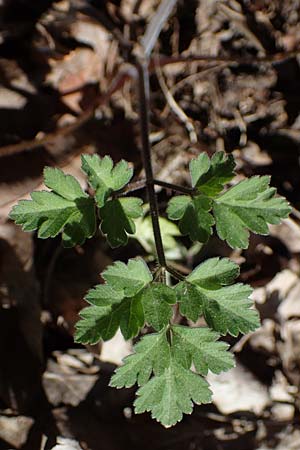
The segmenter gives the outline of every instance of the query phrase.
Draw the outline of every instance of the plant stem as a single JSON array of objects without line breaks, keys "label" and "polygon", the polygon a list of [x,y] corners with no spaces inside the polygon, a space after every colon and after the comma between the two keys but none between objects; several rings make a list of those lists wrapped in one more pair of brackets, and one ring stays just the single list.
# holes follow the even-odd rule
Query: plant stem
[{"label": "plant stem", "polygon": [[183,281],[185,280],[185,276],[184,276],[171,267],[169,266],[167,266],[166,269],[173,277],[179,281]]},{"label": "plant stem", "polygon": [[146,186],[150,208],[150,212],[151,216],[156,249],[158,261],[162,267],[166,267],[166,261],[163,246],[159,221],[158,205],[154,187],[154,181],[151,154],[151,147],[149,137],[149,102],[150,92],[149,83],[148,62],[147,60],[143,61],[141,59],[137,59],[136,66],[138,73],[138,81],[139,103],[140,115],[139,113],[142,145],[142,156],[146,179]]},{"label": "plant stem", "polygon": [[[185,194],[192,195],[196,192],[194,188],[185,187],[171,183],[170,183],[155,179],[153,179],[154,186],[155,185],[160,186],[166,189],[170,189],[176,192],[179,192]],[[146,181],[145,179],[141,179],[134,182],[130,183],[124,188],[120,191],[115,194],[116,197],[118,197],[126,195],[129,193],[142,189],[146,187]]]},{"label": "plant stem", "polygon": [[155,179],[154,180],[154,184],[171,190],[186,194],[192,195],[195,191],[195,189],[181,186],[166,182]]},{"label": "plant stem", "polygon": [[130,183],[124,187],[121,191],[118,192],[114,195],[118,198],[119,197],[125,196],[130,193],[140,190],[146,187],[146,181],[145,179],[141,179],[134,182]]}]

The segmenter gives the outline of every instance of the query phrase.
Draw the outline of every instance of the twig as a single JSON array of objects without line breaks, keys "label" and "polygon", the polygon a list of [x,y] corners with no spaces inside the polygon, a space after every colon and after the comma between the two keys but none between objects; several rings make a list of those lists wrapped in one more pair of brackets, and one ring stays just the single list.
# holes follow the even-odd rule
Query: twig
[{"label": "twig", "polygon": [[140,125],[142,144],[142,156],[146,177],[146,187],[148,195],[149,203],[156,249],[159,264],[163,267],[166,267],[166,261],[163,246],[159,222],[159,218],[158,205],[154,187],[154,181],[151,154],[151,147],[149,137],[149,96],[150,96],[148,67],[147,61],[143,61],[137,58],[136,65],[139,77],[138,86],[139,93]]},{"label": "twig", "polygon": [[[111,95],[122,87],[127,79],[133,77],[127,70],[118,74],[111,84],[106,94],[98,97],[95,102],[95,106],[85,112],[77,119],[75,123],[62,128],[46,135],[43,138],[24,141],[18,143],[0,147],[0,157],[7,156],[38,148],[52,142],[57,138],[61,136],[65,136],[73,132],[93,117],[96,108],[105,103],[110,99]],[[275,64],[296,56],[300,54],[300,50],[298,50],[257,58],[239,58],[205,55],[201,55],[170,57],[162,55],[159,56],[159,64],[153,58],[149,64],[149,71],[153,72],[157,64],[161,67],[172,64],[183,63],[189,63],[198,61],[207,62],[219,62],[237,64],[246,64],[253,65],[261,63],[266,63]]]},{"label": "twig", "polygon": [[147,27],[143,37],[141,41],[144,51],[146,58],[149,58],[156,42],[163,27],[167,21],[171,13],[177,2],[177,0],[163,0],[160,4],[158,8]]},{"label": "twig", "polygon": [[162,91],[171,110],[185,126],[189,134],[190,140],[192,144],[196,144],[198,140],[196,131],[194,125],[192,121],[178,104],[175,99],[168,87],[163,76],[162,71],[158,63],[155,67],[156,67],[156,72],[159,83]]},{"label": "twig", "polygon": [[[175,57],[171,56],[159,55],[159,63],[160,67],[167,65],[182,63],[201,62],[221,62],[233,64],[245,64],[253,65],[263,63],[277,64],[291,58],[296,57],[300,54],[300,49],[296,50],[284,52],[280,52],[272,55],[268,55],[256,58],[254,57],[232,57],[228,56],[200,55],[196,55],[184,56],[180,55]],[[149,68],[150,72],[155,70],[155,59],[151,59]]]},{"label": "twig", "polygon": [[194,81],[202,78],[202,77],[212,73],[217,70],[225,68],[228,65],[225,63],[217,63],[217,64],[207,67],[207,64],[203,69],[201,68],[198,72],[194,73],[191,74],[183,78],[177,82],[170,88],[170,92],[173,94],[183,85],[184,85],[190,82],[194,82]]}]

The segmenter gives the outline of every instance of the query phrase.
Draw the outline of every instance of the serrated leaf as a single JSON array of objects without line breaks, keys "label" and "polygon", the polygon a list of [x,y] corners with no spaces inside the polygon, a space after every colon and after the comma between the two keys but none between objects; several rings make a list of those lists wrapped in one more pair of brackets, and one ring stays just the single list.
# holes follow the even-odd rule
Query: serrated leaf
[{"label": "serrated leaf", "polygon": [[184,196],[174,196],[169,202],[167,212],[169,219],[174,220],[179,220],[179,229],[183,235],[189,235],[190,239],[194,241],[206,242],[212,233],[212,225],[214,224],[214,220],[212,216],[209,212],[212,206],[212,200],[205,196],[200,195],[193,197],[182,195]]},{"label": "serrated leaf", "polygon": [[166,285],[162,283],[151,283],[143,292],[143,304],[146,322],[153,327],[156,331],[160,330],[168,324],[172,316],[172,305],[176,303],[176,296],[175,291]]},{"label": "serrated leaf", "polygon": [[208,289],[217,289],[222,286],[231,284],[235,280],[239,274],[240,270],[238,265],[229,259],[224,258],[215,257],[208,259],[199,265],[188,275],[187,280],[196,284],[207,288]]},{"label": "serrated leaf", "polygon": [[240,333],[245,334],[258,328],[260,324],[258,313],[253,307],[253,301],[249,299],[252,292],[252,290],[250,286],[238,283],[232,286],[227,286],[215,292],[210,291],[206,292],[206,299],[204,310],[205,319],[209,326],[224,335],[228,333],[235,337]]},{"label": "serrated leaf", "polygon": [[200,404],[211,402],[211,393],[208,383],[200,376],[185,368],[172,358],[170,364],[161,375],[155,376],[146,384],[138,389],[137,394],[137,398],[134,404],[136,413],[142,413],[147,411],[151,411],[151,416],[168,428],[180,421],[184,414],[191,414],[193,409],[193,403]]},{"label": "serrated leaf", "polygon": [[236,284],[231,285],[238,273],[238,266],[234,263],[227,259],[212,258],[199,265],[187,278],[185,282],[181,282],[177,290],[178,301],[180,302],[180,312],[188,318],[194,321],[199,317],[196,316],[203,314],[208,325],[215,330],[222,334],[228,333],[234,336],[238,336],[239,332],[244,333],[255,330],[259,325],[259,319],[256,311],[252,309],[253,303],[249,298],[253,290],[248,285]]},{"label": "serrated leaf", "polygon": [[95,233],[96,221],[94,204],[93,199],[83,192],[79,184],[75,178],[69,175],[65,175],[60,169],[49,168],[45,168],[44,173],[45,181],[45,185],[50,188],[52,192],[44,191],[36,192],[32,192],[31,196],[32,200],[21,200],[11,211],[10,216],[16,223],[22,226],[25,231],[31,231],[38,230],[38,237],[43,239],[57,236],[61,231],[64,247],[71,247],[77,244],[82,244],[86,238],[90,238]]},{"label": "serrated leaf", "polygon": [[124,296],[124,291],[119,291],[107,284],[100,284],[89,290],[86,296],[85,295],[85,300],[92,305],[99,307],[109,307],[115,303],[119,303],[123,300]]},{"label": "serrated leaf", "polygon": [[196,287],[190,283],[186,282],[179,282],[175,287],[175,291],[177,295],[177,299],[179,304],[179,309],[181,314],[196,323],[199,317],[203,315],[203,303],[199,297],[199,292]]},{"label": "serrated leaf", "polygon": [[223,152],[216,152],[210,160],[206,153],[201,153],[198,158],[191,161],[190,166],[190,171],[192,182],[192,186],[196,188],[202,193],[210,197],[213,197],[220,193],[223,189],[225,184],[232,180],[235,174],[234,173],[235,163],[232,155],[227,155]]},{"label": "serrated leaf", "polygon": [[192,187],[196,187],[199,179],[201,179],[209,170],[211,165],[209,155],[208,157],[207,153],[203,152],[195,159],[192,159],[189,165],[189,169],[192,183]]},{"label": "serrated leaf", "polygon": [[89,291],[85,298],[92,306],[84,308],[80,313],[82,318],[76,325],[76,335],[75,337],[77,342],[94,344],[101,339],[108,340],[113,337],[119,326],[125,339],[135,336],[144,325],[144,312],[142,303],[143,297],[143,288],[152,281],[152,276],[147,266],[142,259],[138,258],[129,260],[127,265],[119,261],[108,267],[101,275],[106,282]]},{"label": "serrated leaf", "polygon": [[233,248],[247,248],[249,244],[249,230],[255,233],[266,235],[269,233],[268,224],[277,224],[291,212],[291,208],[286,200],[282,197],[275,197],[276,189],[269,187],[270,177],[266,176],[260,177],[256,176],[249,179],[244,180],[228,190],[226,193],[214,200],[213,211],[216,223],[217,232],[220,238],[224,240]]},{"label": "serrated leaf", "polygon": [[144,315],[142,303],[142,298],[140,292],[131,298],[126,297],[120,300],[111,301],[111,305],[103,307],[94,306],[86,307],[80,312],[81,320],[76,325],[76,333],[75,338],[76,342],[94,344],[101,339],[105,341],[112,338],[120,327],[122,334],[126,340],[136,336],[144,324]]},{"label": "serrated leaf", "polygon": [[206,327],[196,328],[192,328],[178,325],[176,326],[172,326],[173,336],[174,355],[177,360],[182,363],[184,358],[186,368],[190,368],[191,364],[193,363],[197,372],[203,375],[207,375],[208,371],[218,374],[231,368],[234,367],[234,360],[233,356],[228,350],[229,345],[223,342],[217,340],[219,335]]},{"label": "serrated leaf", "polygon": [[102,273],[102,277],[116,290],[123,291],[125,296],[129,297],[134,295],[138,293],[141,289],[152,281],[152,275],[147,266],[145,262],[141,258],[129,259],[127,266],[125,263],[118,261],[111,265]]},{"label": "serrated leaf", "polygon": [[151,374],[160,375],[169,364],[170,356],[170,351],[165,332],[164,330],[163,332],[144,336],[134,348],[134,354],[130,355],[124,359],[124,364],[116,370],[110,381],[110,386],[119,388],[132,386],[136,383],[140,386],[145,384],[150,378]]},{"label": "serrated leaf", "polygon": [[131,219],[135,219],[139,217],[143,214],[142,203],[143,203],[141,199],[133,197],[128,197],[107,201],[105,204],[100,210],[100,216],[102,220],[101,226],[101,230],[106,236],[109,244],[113,249],[122,245],[126,245],[128,241],[128,237],[127,233],[134,234],[136,230],[134,221]]},{"label": "serrated leaf", "polygon": [[133,171],[126,161],[122,160],[114,166],[111,158],[107,155],[101,158],[97,155],[82,155],[82,169],[88,176],[89,183],[96,192],[95,196],[97,203],[100,208],[104,206],[105,202],[112,193],[121,189],[129,182],[133,175]]}]

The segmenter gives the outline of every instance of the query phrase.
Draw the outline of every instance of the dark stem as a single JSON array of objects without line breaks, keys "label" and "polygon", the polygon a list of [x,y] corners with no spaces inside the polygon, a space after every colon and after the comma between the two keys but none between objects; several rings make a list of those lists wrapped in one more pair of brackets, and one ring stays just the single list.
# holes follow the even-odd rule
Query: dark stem
[{"label": "dark stem", "polygon": [[[173,191],[182,193],[185,194],[192,195],[197,191],[193,188],[191,188],[185,187],[171,183],[168,183],[160,180],[154,179],[153,180],[154,185],[160,186],[164,188],[173,190]],[[129,193],[142,189],[146,187],[146,181],[145,179],[141,179],[134,182],[130,183],[124,188],[120,191],[115,194],[115,197],[120,197],[128,194]]]},{"label": "dark stem", "polygon": [[127,185],[120,191],[114,194],[116,198],[120,197],[125,196],[130,193],[140,190],[146,187],[146,181],[145,179],[141,179],[134,182],[130,183]]},{"label": "dark stem", "polygon": [[171,267],[169,266],[166,267],[167,272],[169,272],[173,277],[179,281],[183,281],[185,280],[185,276],[184,276]]},{"label": "dark stem", "polygon": [[152,72],[157,64],[161,67],[172,64],[184,63],[201,62],[224,62],[230,64],[249,64],[251,65],[265,63],[269,63],[275,65],[290,58],[293,58],[298,56],[300,52],[299,50],[290,50],[292,51],[281,52],[274,54],[256,58],[252,57],[242,57],[242,58],[227,56],[215,56],[204,54],[200,55],[182,56],[184,55],[174,56],[157,55],[156,58],[151,58],[150,62],[149,67],[150,72]]},{"label": "dark stem", "polygon": [[142,156],[146,179],[146,186],[150,208],[154,236],[157,255],[159,264],[163,267],[166,267],[166,261],[163,246],[159,222],[159,218],[158,205],[154,187],[154,182],[151,155],[151,147],[149,137],[149,101],[150,93],[149,84],[148,61],[137,60],[136,65],[138,73],[138,81],[139,103],[140,115],[139,113],[142,145]]},{"label": "dark stem", "polygon": [[192,195],[194,192],[195,194],[195,189],[181,186],[170,183],[169,183],[155,179],[154,180],[154,184],[168,189],[182,193]]}]

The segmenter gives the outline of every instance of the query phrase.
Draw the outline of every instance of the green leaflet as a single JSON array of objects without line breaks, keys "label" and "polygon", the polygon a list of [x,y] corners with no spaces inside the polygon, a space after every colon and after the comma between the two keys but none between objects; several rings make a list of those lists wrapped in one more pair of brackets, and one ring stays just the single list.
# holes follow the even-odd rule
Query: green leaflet
[{"label": "green leaflet", "polygon": [[117,302],[112,303],[110,307],[102,307],[92,306],[84,308],[80,313],[81,319],[76,325],[76,334],[75,338],[76,342],[94,344],[102,339],[105,341],[112,338],[120,327],[122,333],[125,339],[129,339],[137,335],[144,324],[144,315],[140,293],[131,298],[124,298],[117,303]]},{"label": "green leaflet", "polygon": [[155,334],[145,335],[134,348],[135,353],[125,358],[122,366],[117,369],[110,382],[110,386],[119,388],[132,386],[136,383],[140,386],[146,384],[152,374],[161,375],[165,368],[169,366],[170,354],[169,346],[166,337],[165,331]]},{"label": "green leaflet", "polygon": [[177,295],[177,300],[180,306],[180,313],[184,316],[196,323],[199,317],[203,315],[203,302],[198,290],[195,286],[187,282],[180,282],[175,286],[175,290]]},{"label": "green leaflet", "polygon": [[[170,427],[182,419],[183,413],[190,414],[193,408],[193,402],[198,404],[211,402],[211,393],[207,382],[201,377],[182,365],[179,355],[179,349],[176,349],[177,354],[175,356],[173,346],[168,341],[166,337],[166,329],[159,333],[145,336],[134,348],[135,353],[124,359],[124,365],[117,369],[111,380],[110,385],[119,388],[132,386],[137,382],[140,388],[137,392],[137,398],[135,402],[135,413],[141,413],[147,411],[151,411],[152,417],[163,424],[166,427]],[[184,358],[184,349],[182,346],[182,355]]]},{"label": "green leaflet", "polygon": [[[176,301],[175,291],[162,283],[150,283],[153,277],[142,260],[129,260],[128,265],[118,262],[106,270],[102,275],[107,282],[89,291],[85,298],[92,306],[83,309],[80,313],[82,319],[76,325],[76,341],[83,343],[97,343],[100,339],[107,340],[113,337],[119,327],[125,339],[135,336],[144,325],[145,321],[158,331],[167,325],[172,315],[172,306]],[[118,277],[118,284],[115,280],[115,273]]]},{"label": "green leaflet", "polygon": [[115,303],[119,303],[124,299],[124,294],[122,290],[118,291],[113,287],[108,284],[100,284],[89,290],[86,296],[85,295],[85,300],[92,305],[99,307],[111,307]]},{"label": "green leaflet", "polygon": [[110,195],[115,191],[122,189],[130,180],[133,174],[133,169],[129,167],[126,161],[122,160],[114,166],[111,158],[107,155],[101,158],[97,155],[82,155],[82,169],[88,176],[89,183],[96,192],[95,197],[98,205],[101,209]]},{"label": "green leaflet", "polygon": [[145,315],[145,319],[148,324],[152,326],[157,332],[167,325],[172,316],[172,305],[176,303],[176,296],[175,291],[166,285],[162,283],[150,283],[144,291],[143,296],[143,304]]},{"label": "green leaflet", "polygon": [[80,312],[81,320],[76,323],[76,334],[75,338],[77,342],[86,343],[97,343],[100,339],[107,340],[112,338],[119,327],[125,339],[129,339],[137,334],[144,325],[145,321],[143,305],[143,288],[152,281],[152,276],[147,266],[142,259],[130,259],[127,265],[119,261],[106,269],[102,274],[106,284],[96,286],[96,288],[90,290],[85,298],[92,306],[86,307]]},{"label": "green leaflet", "polygon": [[169,219],[174,220],[179,220],[179,229],[183,235],[188,235],[192,241],[198,241],[205,244],[212,233],[212,227],[215,221],[211,213],[213,203],[213,199],[219,192],[223,190],[225,184],[233,178],[235,165],[232,155],[227,156],[224,152],[216,152],[210,160],[206,153],[201,153],[196,159],[192,160],[189,166],[192,184],[196,191],[193,196],[185,195],[173,197],[169,202],[167,212]]},{"label": "green leaflet", "polygon": [[100,216],[102,220],[101,225],[101,231],[106,234],[109,245],[114,248],[118,247],[122,245],[126,245],[128,241],[128,237],[127,233],[134,234],[136,230],[133,220],[143,215],[142,203],[143,203],[141,199],[133,197],[127,197],[125,198],[115,199],[106,202],[104,206],[100,210]]},{"label": "green leaflet", "polygon": [[167,212],[169,219],[174,220],[179,220],[179,229],[183,235],[189,235],[190,239],[194,241],[206,242],[212,233],[212,225],[214,224],[214,220],[209,212],[212,206],[212,200],[207,197],[200,195],[193,198],[189,196],[183,195],[173,197],[169,202]]},{"label": "green leaflet", "polygon": [[274,197],[277,189],[269,187],[270,177],[266,176],[260,177],[256,176],[249,179],[244,180],[233,187],[219,197],[214,202],[213,211],[215,218],[217,231],[220,238],[227,241],[232,248],[247,248],[249,244],[249,230],[255,233],[266,235],[269,233],[268,224],[279,224],[282,219],[287,217],[291,211],[291,208],[286,200],[281,197]]},{"label": "green leaflet", "polygon": [[269,187],[270,180],[269,176],[255,177],[245,180],[230,188],[222,194],[225,185],[233,178],[235,165],[232,155],[226,156],[225,152],[216,152],[210,160],[206,153],[202,153],[190,163],[190,171],[192,182],[195,192],[193,196],[186,195],[174,197],[170,200],[167,210],[168,215],[171,220],[179,220],[179,228],[183,235],[188,235],[192,241],[206,242],[212,233],[212,225],[216,224],[217,233],[221,239],[226,241],[233,248],[247,248],[249,243],[249,231],[265,235],[269,233],[268,224],[277,224],[290,213],[291,209],[287,201],[283,198],[275,195],[277,190]]},{"label": "green leaflet", "polygon": [[188,282],[193,282],[209,289],[217,289],[224,285],[229,285],[236,279],[239,274],[239,266],[228,258],[224,258],[214,257],[216,258],[211,258],[205,261],[201,264],[197,266],[187,278]]},{"label": "green leaflet", "polygon": [[152,281],[152,275],[143,259],[138,258],[128,260],[128,264],[118,261],[111,265],[102,273],[102,276],[107,283],[111,285],[114,289],[119,291],[123,291],[125,296],[130,297],[136,294],[144,287]]},{"label": "green leaflet", "polygon": [[151,411],[151,416],[168,428],[174,425],[182,419],[184,413],[191,414],[193,409],[193,403],[200,404],[211,402],[211,393],[208,383],[200,376],[185,368],[179,364],[172,358],[169,365],[161,375],[151,378],[149,382],[143,386],[139,388],[136,394],[137,398],[134,403],[135,407],[135,413],[142,413],[147,411]]},{"label": "green leaflet", "polygon": [[198,158],[191,161],[190,166],[190,173],[192,182],[192,186],[204,194],[210,197],[214,197],[224,189],[224,185],[233,179],[234,175],[235,163],[232,155],[227,155],[223,152],[216,152],[210,160],[206,153],[201,153]]},{"label": "green leaflet", "polygon": [[207,375],[208,370],[216,374],[234,367],[234,362],[233,355],[228,350],[229,345],[223,342],[216,342],[219,337],[219,335],[206,327],[196,328],[192,328],[176,325],[178,326],[172,326],[174,353],[175,357],[179,363],[184,364],[186,368],[190,368],[192,363],[193,363],[198,373],[202,375]]},{"label": "green leaflet", "polygon": [[65,175],[60,169],[46,168],[44,170],[45,185],[53,191],[32,192],[31,196],[32,200],[22,200],[11,210],[10,217],[26,231],[38,230],[38,237],[41,238],[55,237],[58,233],[62,232],[63,243],[65,247],[71,247],[77,244],[82,244],[86,238],[92,237],[95,232],[96,221],[94,204],[93,199],[83,192],[79,184],[75,178],[69,175]]},{"label": "green leaflet", "polygon": [[257,312],[252,308],[253,302],[248,298],[251,294],[252,290],[249,286],[240,284],[232,284],[234,279],[238,274],[238,266],[234,263],[227,259],[212,258],[199,265],[186,279],[186,281],[179,283],[176,287],[178,302],[180,302],[180,312],[188,318],[195,321],[203,314],[208,325],[215,330],[222,334],[228,333],[234,336],[238,336],[239,332],[244,333],[255,330],[259,325],[259,320]]}]

